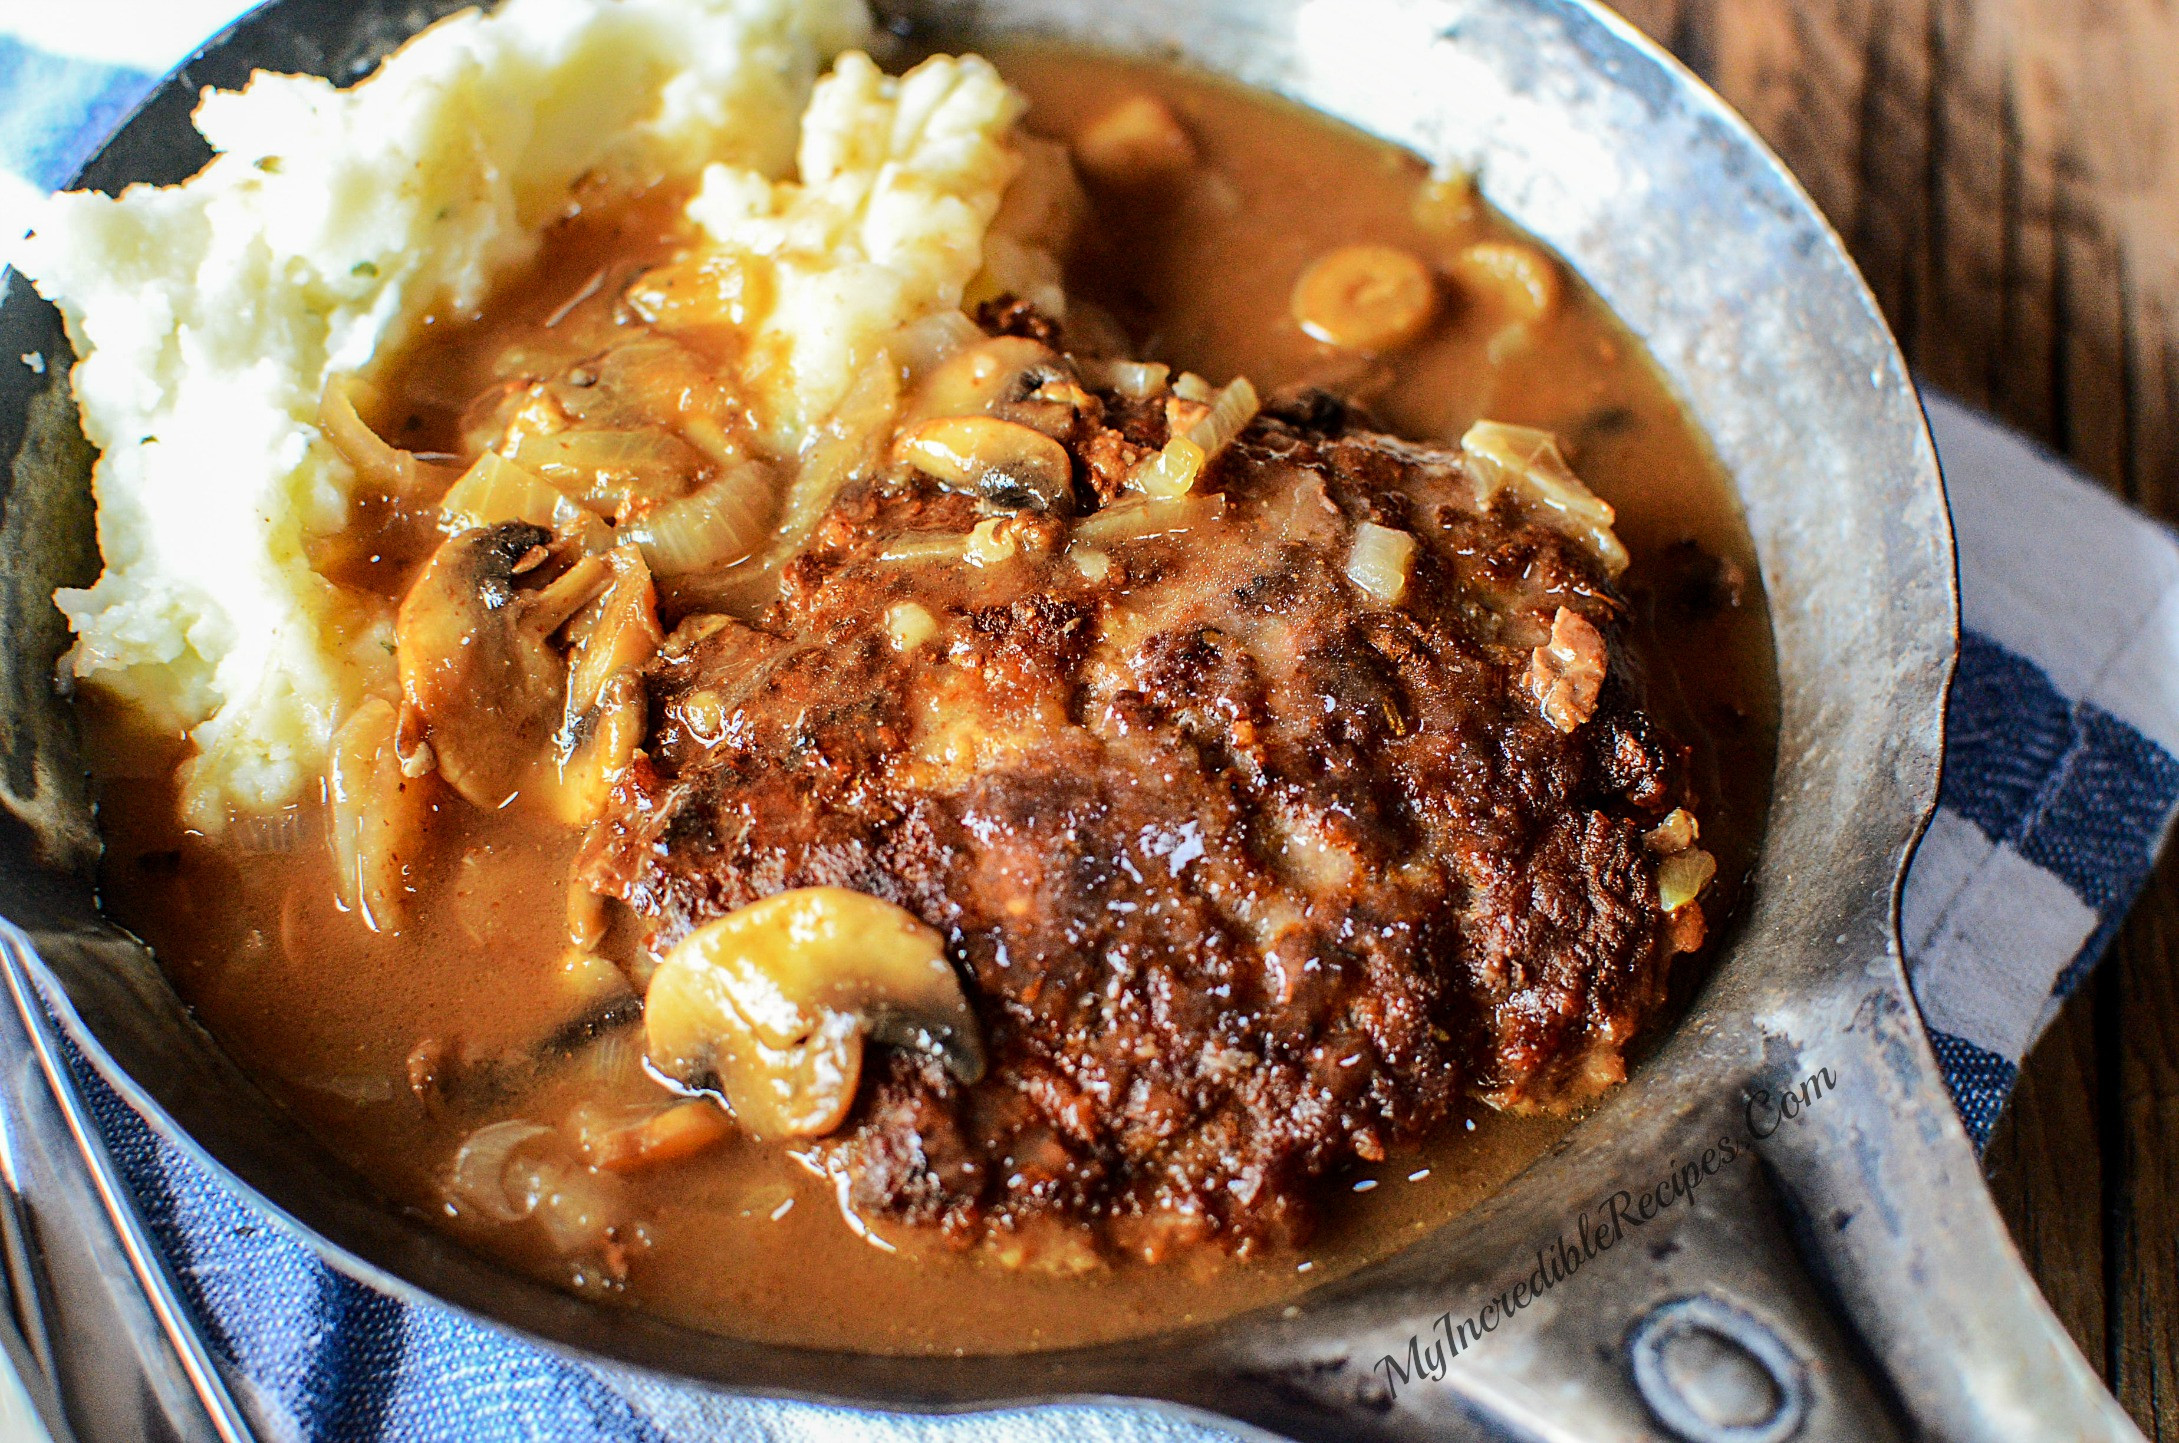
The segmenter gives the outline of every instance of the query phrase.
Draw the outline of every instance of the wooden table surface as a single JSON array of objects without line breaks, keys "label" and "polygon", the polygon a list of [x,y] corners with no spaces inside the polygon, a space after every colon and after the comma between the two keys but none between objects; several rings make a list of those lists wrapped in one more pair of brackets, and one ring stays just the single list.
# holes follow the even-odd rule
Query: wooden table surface
[{"label": "wooden table surface", "polygon": [[[1617,0],[1622,13],[1672,49],[1746,115],[1799,176],[1851,247],[1919,376],[2047,441],[2102,483],[2154,514],[2179,521],[2179,5],[2172,0]],[[2179,860],[2166,859],[2102,967],[2072,998],[2030,1057],[1985,1159],[1990,1182],[2028,1264],[2070,1332],[2150,1439],[2179,1443]]]}]

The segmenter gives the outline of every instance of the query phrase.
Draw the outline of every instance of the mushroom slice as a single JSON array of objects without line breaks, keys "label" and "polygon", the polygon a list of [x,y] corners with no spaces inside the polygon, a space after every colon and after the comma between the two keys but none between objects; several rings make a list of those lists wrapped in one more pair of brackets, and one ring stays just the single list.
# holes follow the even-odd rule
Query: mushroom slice
[{"label": "mushroom slice", "polygon": [[1016,422],[985,416],[956,416],[931,419],[911,428],[897,441],[897,454],[911,466],[953,488],[970,491],[1000,506],[1064,515],[1072,508],[1072,462],[1063,446],[1048,435]]},{"label": "mushroom slice", "polygon": [[746,1129],[758,1137],[820,1136],[840,1126],[855,1096],[865,1037],[936,1054],[964,1082],[976,1082],[985,1070],[979,1030],[937,933],[899,907],[862,893],[830,886],[790,890],[729,913],[697,929],[671,951],[652,980],[645,1010],[648,1051],[654,1067],[688,1086],[704,1086],[712,1079]]},{"label": "mushroom slice", "polygon": [[764,1044],[737,1011],[723,974],[709,969],[668,967],[659,967],[646,998],[647,1052],[654,1068],[684,1085],[718,1091],[746,1132],[758,1140],[828,1135],[846,1118],[859,1085],[864,1038],[853,1016],[826,1013],[820,1026],[794,1046],[782,1048]]},{"label": "mushroom slice", "polygon": [[396,619],[396,655],[404,696],[428,724],[439,771],[453,788],[475,806],[497,809],[522,791],[549,793],[558,785],[555,736],[561,724],[568,665],[547,638],[608,586],[614,571],[602,557],[585,557],[547,583],[534,587],[517,584],[543,571],[537,563],[552,537],[544,528],[517,521],[464,531],[441,545],[404,598]]},{"label": "mushroom slice", "polygon": [[937,417],[987,414],[993,406],[1030,397],[1050,381],[1068,377],[1056,351],[1027,337],[1001,336],[984,340],[948,358],[919,382],[906,407],[906,420],[915,421]]}]

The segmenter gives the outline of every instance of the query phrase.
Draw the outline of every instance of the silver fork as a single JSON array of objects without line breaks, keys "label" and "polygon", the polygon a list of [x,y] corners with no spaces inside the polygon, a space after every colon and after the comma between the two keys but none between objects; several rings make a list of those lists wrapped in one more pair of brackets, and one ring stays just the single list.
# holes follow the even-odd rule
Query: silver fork
[{"label": "silver fork", "polygon": [[8,1306],[0,1321],[0,1339],[56,1443],[253,1443],[255,1436],[198,1334],[67,1069],[57,1026],[43,1001],[42,965],[20,931],[0,922],[0,973],[9,1005],[0,1007],[0,1269]]}]

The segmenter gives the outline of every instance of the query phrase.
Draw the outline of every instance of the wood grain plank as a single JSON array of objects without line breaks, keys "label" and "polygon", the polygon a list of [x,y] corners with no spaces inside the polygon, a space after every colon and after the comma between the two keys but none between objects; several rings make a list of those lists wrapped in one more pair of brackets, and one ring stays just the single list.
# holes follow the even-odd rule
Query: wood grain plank
[{"label": "wood grain plank", "polygon": [[2005,332],[2005,267],[2012,216],[2008,206],[2011,153],[2007,141],[2009,23],[2000,9],[1976,0],[1937,0],[1931,15],[1927,49],[1935,73],[1931,90],[1929,291],[1912,346],[1913,359],[1922,378],[1975,405],[1993,406],[2000,376],[2012,367]]},{"label": "wood grain plank", "polygon": [[2099,1140],[2099,1108],[2105,1087],[2098,1064],[2095,1025],[2096,992],[2106,981],[2095,976],[2070,998],[2033,1054],[2024,1062],[2011,1106],[2002,1117],[1984,1157],[1990,1185],[2021,1252],[2053,1308],[2085,1356],[2101,1370],[2107,1362],[2103,1212],[2104,1181]]},{"label": "wood grain plank", "polygon": [[2168,73],[2179,38],[2179,12],[2162,0],[1978,0],[2013,13],[2012,101],[2023,153],[2057,179],[2053,217],[2059,243],[2062,402],[2056,420],[2071,453],[2106,480],[2124,479],[2128,493],[2161,515],[2179,505],[2179,460],[2170,455],[2175,421],[2168,353],[2179,312],[2179,97]]},{"label": "wood grain plank", "polygon": [[[1992,408],[2154,513],[2179,520],[2179,88],[2169,76],[2179,45],[2179,7],[2170,0],[1679,0],[1637,16],[1742,110],[1801,177],[1848,241],[1920,376]],[[2151,1437],[2179,1442],[2179,1081],[2179,869],[2164,866],[2102,975],[2067,1007],[2031,1058],[1989,1156],[1993,1190],[2052,1305]]]},{"label": "wood grain plank", "polygon": [[[2138,275],[2129,265],[2127,275],[2130,291],[2127,334],[2129,492],[2138,505],[2165,519],[2179,519],[2179,324],[2179,294],[2168,298],[2141,295]],[[2172,225],[2179,230],[2179,196],[2175,196]]]},{"label": "wood grain plank", "polygon": [[[1711,0],[1705,28],[1705,75],[1774,147],[1853,248],[1886,313],[1910,331],[1923,272],[1917,257],[1927,224],[1927,204],[1871,204],[1871,193],[1889,199],[1903,177],[1908,191],[1918,190],[1927,155],[1926,67],[1893,55],[1883,42],[1887,31],[1876,24],[1889,8],[1875,0],[1834,0],[1798,7],[1767,0]],[[1918,8],[1925,0],[1899,0]]]},{"label": "wood grain plank", "polygon": [[[2001,98],[1999,139],[2002,150],[2003,222],[2000,260],[2002,348],[1991,384],[1991,407],[2008,422],[2054,445],[2063,445],[2060,346],[2064,316],[2060,293],[2057,162],[2044,137],[2045,125],[2031,131],[2023,118],[2041,105],[2026,70],[2008,63]],[[1990,13],[1987,6],[1976,6],[1973,13],[1978,19]],[[1973,54],[1975,36],[1967,42]]]},{"label": "wood grain plank", "polygon": [[2179,1439],[2179,968],[2179,859],[2167,858],[2124,930],[2112,964],[2122,1001],[2118,1042],[2123,1182],[2110,1218],[2114,1285],[2109,1313],[2117,1395],[2148,1436],[2161,1443]]},{"label": "wood grain plank", "polygon": [[2127,492],[2130,469],[2131,402],[2128,391],[2127,301],[2123,257],[2118,240],[2097,224],[2091,183],[2073,160],[2061,158],[2055,168],[2054,234],[2058,316],[2057,403],[2053,441],[2082,469],[2116,491]]},{"label": "wood grain plank", "polygon": [[1681,6],[1678,0],[1618,0],[1614,7],[1625,19],[1670,49],[1681,22]]}]

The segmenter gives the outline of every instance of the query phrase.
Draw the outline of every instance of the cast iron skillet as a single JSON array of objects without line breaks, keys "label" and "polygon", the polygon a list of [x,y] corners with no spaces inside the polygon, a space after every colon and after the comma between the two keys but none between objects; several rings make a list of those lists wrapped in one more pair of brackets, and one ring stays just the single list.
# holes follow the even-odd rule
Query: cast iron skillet
[{"label": "cast iron skillet", "polygon": [[[0,791],[0,911],[26,930],[74,1010],[71,1031],[107,1076],[173,1142],[249,1191],[338,1268],[398,1296],[435,1298],[599,1362],[751,1393],[938,1411],[1069,1397],[1139,1398],[1308,1437],[1774,1440],[2122,1438],[2134,1436],[2020,1267],[1947,1098],[1903,981],[1895,918],[1898,877],[1936,795],[1941,712],[1957,636],[1951,541],[1935,459],[1901,358],[1835,236],[1777,162],[1714,96],[1625,25],[1584,0],[912,0],[894,20],[951,35],[1029,31],[1179,57],[1311,104],[1432,158],[1477,164],[1486,196],[1564,256],[1646,343],[1737,481],[1773,607],[1784,716],[1768,837],[1742,934],[1679,1028],[1592,1117],[1497,1196],[1388,1260],[1280,1308],[1130,1343],[1015,1358],[902,1359],[747,1345],[594,1305],[513,1276],[386,1205],[251,1086],[182,1007],[144,950],[99,918],[84,866],[95,841],[69,719],[49,680],[66,636],[48,594],[95,574],[86,467],[59,363],[38,377],[12,357],[68,354],[55,314],[13,276],[0,312],[0,508]],[[451,4],[443,0],[276,0],[227,31],[167,82],[78,178],[93,188],[182,180],[207,158],[186,117],[201,85],[238,86],[255,66],[352,79]]]}]

